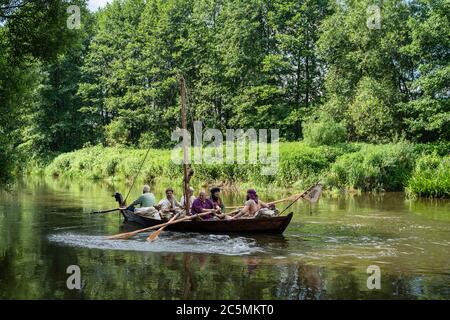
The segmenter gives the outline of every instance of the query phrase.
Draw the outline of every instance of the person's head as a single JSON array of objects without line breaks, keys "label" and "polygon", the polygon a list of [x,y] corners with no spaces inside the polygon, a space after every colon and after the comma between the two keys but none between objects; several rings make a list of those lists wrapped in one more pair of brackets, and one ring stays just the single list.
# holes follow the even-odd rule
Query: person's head
[{"label": "person's head", "polygon": [[165,191],[166,196],[169,200],[170,199],[173,197],[173,189],[171,188],[167,188]]},{"label": "person's head", "polygon": [[191,187],[189,187],[188,191],[188,195],[191,196],[194,194],[194,189]]},{"label": "person's head", "polygon": [[248,189],[247,192],[247,200],[254,200],[257,204],[258,200],[258,197],[256,191],[253,189]]},{"label": "person's head", "polygon": [[150,191],[150,186],[148,185],[144,185],[143,188],[143,193],[149,193]]},{"label": "person's head", "polygon": [[206,198],[206,193],[203,191],[202,190],[199,194],[198,198],[202,201],[204,201]]},{"label": "person's head", "polygon": [[219,199],[220,195],[220,190],[221,192],[220,188],[216,187],[214,187],[210,190],[211,198],[215,200]]}]

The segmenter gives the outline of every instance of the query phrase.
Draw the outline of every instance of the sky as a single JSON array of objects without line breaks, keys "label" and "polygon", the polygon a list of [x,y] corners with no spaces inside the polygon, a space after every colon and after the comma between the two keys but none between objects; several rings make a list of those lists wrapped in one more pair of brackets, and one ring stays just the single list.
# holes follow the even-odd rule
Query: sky
[{"label": "sky", "polygon": [[100,7],[102,7],[106,5],[106,3],[113,1],[111,0],[89,0],[88,5],[88,6],[91,11],[95,11]]}]

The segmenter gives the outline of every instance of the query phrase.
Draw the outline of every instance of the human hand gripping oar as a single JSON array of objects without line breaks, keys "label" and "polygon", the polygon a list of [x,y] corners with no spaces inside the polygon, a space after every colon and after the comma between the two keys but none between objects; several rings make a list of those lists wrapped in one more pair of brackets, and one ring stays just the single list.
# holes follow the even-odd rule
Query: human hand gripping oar
[{"label": "human hand gripping oar", "polygon": [[[286,198],[281,199],[266,203],[268,205],[272,205],[277,204],[283,202],[290,201],[294,199],[298,196],[304,193],[305,192],[301,193],[300,193],[292,195]],[[240,209],[244,207],[242,206],[233,206],[229,207],[225,207],[228,209]],[[237,210],[235,210],[229,213],[228,214],[235,212]]]},{"label": "human hand gripping oar", "polygon": [[146,232],[146,231],[158,229],[164,226],[168,226],[170,224],[174,224],[185,221],[188,221],[196,217],[200,217],[210,214],[208,213],[202,213],[197,215],[191,216],[187,216],[177,220],[170,222],[168,222],[153,226],[137,230],[130,232],[118,234],[111,236],[107,237],[106,239],[112,240],[113,239],[127,239],[139,233]]},{"label": "human hand gripping oar", "polygon": [[151,242],[157,239],[161,232],[177,218],[180,214],[178,213],[175,215],[169,220],[167,224],[161,227],[161,228],[154,232],[149,235],[146,240],[150,242]]},{"label": "human hand gripping oar", "polygon": [[[268,206],[276,204],[283,202],[290,201],[295,199],[295,197],[302,196],[314,187],[314,185],[302,193],[292,195],[286,198],[281,199],[266,203]],[[226,207],[229,209],[237,209],[227,213],[225,214],[227,215],[231,215],[236,213],[240,211],[243,207],[244,206],[237,206],[233,207]]]}]

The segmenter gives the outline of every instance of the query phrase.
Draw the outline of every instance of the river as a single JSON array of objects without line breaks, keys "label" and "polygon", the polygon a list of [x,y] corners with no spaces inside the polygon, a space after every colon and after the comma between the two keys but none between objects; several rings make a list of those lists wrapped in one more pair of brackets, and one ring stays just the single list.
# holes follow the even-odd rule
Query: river
[{"label": "river", "polygon": [[[91,210],[114,208],[112,193],[117,190],[126,193],[127,187],[122,183],[75,182],[45,178],[33,178],[14,187],[9,191],[0,192],[0,299],[450,299],[450,200],[408,200],[403,193],[322,196],[317,204],[298,203],[291,207],[296,214],[283,236],[212,235],[186,234],[166,231],[153,243],[145,242],[145,233],[130,240],[105,240],[104,236],[128,230],[118,213],[91,215]],[[79,266],[81,274],[81,289],[68,289],[66,282],[69,276],[66,269],[72,265]],[[241,194],[224,194],[225,205],[241,204],[245,196]],[[380,289],[368,286],[368,277],[372,276],[374,268],[380,271]],[[283,197],[282,193],[274,194],[267,190],[258,190],[261,198],[271,200]],[[164,190],[162,185],[153,192],[160,200]],[[139,195],[141,186],[136,186],[130,194],[133,198]]]}]

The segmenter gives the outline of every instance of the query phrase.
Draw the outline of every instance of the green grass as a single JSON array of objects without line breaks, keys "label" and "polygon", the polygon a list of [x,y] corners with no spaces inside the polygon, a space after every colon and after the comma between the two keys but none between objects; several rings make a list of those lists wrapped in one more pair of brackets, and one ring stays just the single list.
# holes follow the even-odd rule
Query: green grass
[{"label": "green grass", "polygon": [[[438,166],[437,177],[435,162],[422,159],[427,149],[433,150],[433,148],[421,145],[420,147],[404,142],[379,145],[356,143],[345,143],[332,146],[324,146],[312,147],[302,142],[282,142],[280,146],[279,166],[276,175],[263,175],[261,170],[264,164],[192,164],[195,173],[193,183],[226,183],[230,184],[301,189],[319,180],[329,189],[341,190],[356,189],[362,191],[403,191],[407,185],[409,193],[423,196],[449,197],[449,185],[448,161]],[[68,178],[132,180],[147,150],[119,147],[109,147],[95,146],[59,155],[45,167],[44,171],[46,175]],[[182,166],[171,162],[171,150],[151,149],[138,180],[152,183],[159,181],[178,181],[182,174]],[[419,156],[420,158],[416,166],[416,160]],[[436,159],[442,159],[436,155]]]},{"label": "green grass", "polygon": [[403,142],[394,144],[374,145],[367,144],[363,145],[359,151],[346,154],[338,158],[331,168],[327,178],[327,184],[333,187],[344,189],[356,189],[364,191],[370,191],[374,190],[383,191],[393,191],[402,190],[414,166],[415,156],[413,145]]},{"label": "green grass", "polygon": [[430,155],[424,155],[417,159],[416,165],[411,177],[408,182],[406,190],[409,195],[413,197],[450,198],[450,156],[441,157],[435,153]]}]

